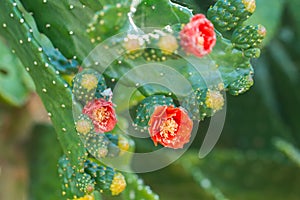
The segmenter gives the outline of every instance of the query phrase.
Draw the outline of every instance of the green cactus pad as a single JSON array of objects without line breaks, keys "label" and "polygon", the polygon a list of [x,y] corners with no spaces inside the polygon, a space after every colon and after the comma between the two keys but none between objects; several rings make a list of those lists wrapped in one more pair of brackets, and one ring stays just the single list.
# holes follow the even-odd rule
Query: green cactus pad
[{"label": "green cactus pad", "polygon": [[256,5],[255,4],[255,0],[219,0],[211,7],[210,7],[207,13],[208,19],[210,19],[214,25],[216,29],[222,32],[228,31],[233,29],[239,26],[240,25],[247,19],[252,15],[255,10]]},{"label": "green cactus pad", "polygon": [[261,50],[258,48],[251,48],[244,51],[244,53],[245,57],[252,58],[259,58],[261,53]]},{"label": "green cactus pad", "polygon": [[242,26],[235,29],[232,35],[232,39],[231,39],[235,48],[244,49],[244,50],[252,48],[258,48],[260,47],[263,40],[266,35],[266,29],[261,25],[249,25],[245,26]]},{"label": "green cactus pad", "polygon": [[221,110],[224,104],[224,98],[222,93],[218,90],[202,89],[204,90],[197,90],[195,91],[190,95],[186,98],[184,100],[182,103],[182,106],[189,111],[189,115],[190,114],[192,119],[197,120],[202,120],[206,117],[209,117],[216,113],[217,111]]},{"label": "green cactus pad", "polygon": [[[123,176],[120,172],[115,171],[113,168],[102,165],[99,163],[94,162],[92,159],[88,159],[85,163],[84,168],[85,173],[89,174],[92,178],[95,184],[95,189],[101,192],[102,193],[108,193],[106,194],[116,195],[116,193],[114,192],[122,192],[125,188],[126,184],[125,180]],[[124,188],[118,188],[116,189],[120,191],[114,191],[115,190],[114,185],[114,180],[116,177],[119,178],[119,184],[124,184],[123,186]]]},{"label": "green cactus pad", "polygon": [[[189,20],[193,15],[191,10],[178,4],[174,3],[170,0],[162,0],[158,1],[148,0],[142,0],[138,5],[136,8],[136,12],[134,15],[134,20],[137,26],[142,27],[140,28],[147,27],[163,27],[167,25],[181,23],[187,23]],[[162,20],[162,16],[164,16],[164,20]],[[168,15],[165,14],[168,13]]]},{"label": "green cactus pad", "polygon": [[85,193],[93,191],[94,185],[92,178],[90,175],[82,172],[80,172],[75,169],[73,169],[68,158],[64,155],[59,159],[58,166],[58,171],[59,175],[62,185],[62,196],[65,198],[70,199],[74,199],[74,198],[83,196]]},{"label": "green cactus pad", "polygon": [[100,3],[93,0],[88,2],[85,0],[59,0],[61,1],[53,0],[42,0],[38,1],[26,0],[21,0],[25,8],[29,12],[33,13],[34,19],[37,25],[38,29],[48,37],[52,41],[54,46],[59,49],[62,54],[68,58],[76,59],[80,62],[84,59],[93,48],[94,46],[91,42],[85,30],[86,30],[88,26],[88,22],[92,20],[94,13],[93,9],[100,8],[102,7]]},{"label": "green cactus pad", "polygon": [[87,32],[90,38],[90,41],[93,43],[97,42],[98,43],[111,36],[115,34],[122,29],[125,24],[127,21],[127,14],[129,11],[129,6],[125,4],[118,3],[115,5],[106,5],[103,9],[99,11],[94,15],[93,20],[89,25]]},{"label": "green cactus pad", "polygon": [[228,88],[228,92],[233,95],[237,95],[242,94],[249,90],[250,88],[253,84],[253,80],[252,75],[253,77],[253,72],[249,71],[251,72],[248,74],[243,75],[239,76],[239,78],[235,81],[230,84]]},{"label": "green cactus pad", "polygon": [[14,106],[22,106],[27,100],[31,92],[34,91],[34,85],[30,77],[22,65],[19,59],[15,57],[15,56],[0,38],[0,86],[1,84],[0,91],[0,101],[4,101],[4,102]]},{"label": "green cactus pad", "polygon": [[75,73],[78,71],[79,63],[74,59],[67,59],[63,56],[61,52],[56,49],[53,49],[49,54],[49,61],[55,68],[57,70],[60,72],[67,74]]},{"label": "green cactus pad", "polygon": [[107,157],[115,157],[119,155],[121,151],[119,147],[118,146],[118,141],[116,142],[114,137],[110,136],[103,133],[96,133],[93,126],[92,122],[88,116],[82,114],[77,117],[78,118],[75,122],[76,129],[79,135],[83,142],[85,147],[91,155],[93,155],[95,158],[100,159]]},{"label": "green cactus pad", "polygon": [[95,98],[97,98],[104,97],[100,94],[106,89],[106,83],[104,77],[99,73],[95,70],[90,68],[89,69],[85,69],[79,73],[74,77],[73,84],[73,94],[76,100],[80,102],[84,105],[91,101]]},{"label": "green cactus pad", "polygon": [[136,115],[134,121],[136,127],[138,126],[142,128],[144,128],[148,126],[148,123],[153,112],[156,106],[161,106],[165,105],[170,106],[172,105],[175,106],[173,101],[172,98],[164,96],[165,95],[154,95],[146,98],[138,105],[136,111]]},{"label": "green cactus pad", "polygon": [[6,38],[13,50],[20,59],[27,71],[28,71],[34,82],[36,87],[36,92],[39,94],[52,121],[62,148],[70,160],[71,166],[75,168],[82,166],[82,161],[85,157],[85,150],[81,141],[77,135],[74,126],[72,111],[72,93],[66,82],[61,78],[60,73],[49,61],[49,57],[55,49],[47,37],[39,33],[36,25],[32,16],[26,11],[18,0],[13,1],[7,0],[1,4],[0,11],[0,23],[2,26],[0,29],[0,34]]}]

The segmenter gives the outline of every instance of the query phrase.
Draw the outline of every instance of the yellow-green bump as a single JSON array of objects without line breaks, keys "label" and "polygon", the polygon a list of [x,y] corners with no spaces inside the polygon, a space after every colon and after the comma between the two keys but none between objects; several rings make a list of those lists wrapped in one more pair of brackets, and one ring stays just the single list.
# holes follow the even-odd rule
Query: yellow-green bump
[{"label": "yellow-green bump", "polygon": [[158,47],[161,49],[163,53],[168,55],[173,53],[177,50],[179,46],[177,41],[175,37],[174,36],[170,34],[166,34],[166,35],[160,37],[159,41],[158,42]]},{"label": "yellow-green bump", "polygon": [[89,91],[96,88],[98,83],[98,80],[96,76],[92,74],[85,74],[82,76],[81,85],[81,86]]},{"label": "yellow-green bump", "polygon": [[110,187],[111,193],[114,196],[120,194],[126,187],[126,182],[124,176],[120,173],[116,173],[113,178],[112,183]]},{"label": "yellow-green bump", "polygon": [[251,13],[255,13],[254,12],[256,8],[256,1],[254,0],[242,0],[242,2],[244,5],[246,10]]},{"label": "yellow-green bump", "polygon": [[84,197],[78,198],[73,199],[75,200],[94,200],[95,199],[93,195],[86,195]]},{"label": "yellow-green bump", "polygon": [[207,107],[212,109],[216,111],[221,109],[223,107],[224,103],[224,99],[222,95],[219,91],[216,91],[208,90],[206,95],[206,99],[205,103]]},{"label": "yellow-green bump", "polygon": [[81,119],[77,121],[76,124],[76,129],[78,133],[85,135],[90,132],[91,128],[92,130],[92,125],[89,121],[84,119]]}]

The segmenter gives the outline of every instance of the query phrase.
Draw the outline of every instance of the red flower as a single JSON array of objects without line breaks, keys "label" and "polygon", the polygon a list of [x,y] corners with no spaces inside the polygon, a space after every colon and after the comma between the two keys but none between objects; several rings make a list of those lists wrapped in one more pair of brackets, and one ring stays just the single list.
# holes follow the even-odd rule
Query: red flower
[{"label": "red flower", "polygon": [[95,131],[100,133],[107,132],[111,131],[115,126],[117,122],[117,121],[114,108],[112,102],[109,102],[103,99],[96,99],[86,104],[83,110],[83,114],[86,114],[92,121],[94,125]]},{"label": "red flower", "polygon": [[207,54],[210,53],[216,42],[216,35],[214,31],[214,27],[212,23],[202,14],[198,14],[193,17],[192,17],[190,22],[184,26],[180,33],[181,43],[182,48],[187,52],[185,53],[190,53],[198,57],[202,57]]},{"label": "red flower", "polygon": [[179,148],[183,148],[184,144],[188,143],[189,141],[193,125],[192,121],[189,117],[187,112],[182,108],[175,108],[172,106],[157,106],[154,111],[149,121],[149,132],[152,139],[155,145],[159,143],[166,147],[177,149]]}]

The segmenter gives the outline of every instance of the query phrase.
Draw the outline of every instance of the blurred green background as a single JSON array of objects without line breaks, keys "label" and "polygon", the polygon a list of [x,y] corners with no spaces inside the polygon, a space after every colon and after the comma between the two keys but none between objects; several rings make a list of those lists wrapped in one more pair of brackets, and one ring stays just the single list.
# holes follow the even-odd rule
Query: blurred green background
[{"label": "blurred green background", "polygon": [[[237,97],[227,96],[227,115],[224,129],[217,145],[211,153],[203,159],[199,159],[197,155],[209,121],[200,122],[200,130],[190,150],[178,161],[165,169],[140,175],[155,192],[159,194],[162,200],[197,199],[211,200],[215,199],[252,200],[268,199],[279,200],[285,199],[292,200],[300,199],[300,106],[300,0],[257,0],[257,10],[248,23],[261,23],[266,27],[268,32],[265,46],[259,59],[253,60],[255,71],[255,83],[249,92]],[[41,102],[34,92],[34,87],[23,66],[6,45],[6,41],[0,36],[0,185],[0,199],[9,200],[31,199],[36,200],[51,200],[60,199],[60,184],[58,180],[56,165],[58,158],[62,153],[54,131]],[[204,11],[215,1],[175,0],[193,9],[195,13]],[[142,146],[137,143],[137,151],[143,151]]]}]

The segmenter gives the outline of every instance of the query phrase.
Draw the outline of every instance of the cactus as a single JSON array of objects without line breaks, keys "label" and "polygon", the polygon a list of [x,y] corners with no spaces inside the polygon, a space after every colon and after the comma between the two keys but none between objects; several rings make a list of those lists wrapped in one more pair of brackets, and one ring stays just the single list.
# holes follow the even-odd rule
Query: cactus
[{"label": "cactus", "polygon": [[112,195],[117,195],[122,192],[125,188],[126,186],[126,182],[124,177],[120,172],[116,172],[113,168],[99,165],[91,160],[86,160],[85,165],[84,171],[91,176],[92,176],[93,180],[96,183],[94,188],[102,193],[108,193]]},{"label": "cactus", "polygon": [[[85,150],[82,143],[76,134],[73,122],[71,101],[72,103],[72,93],[66,82],[61,78],[60,73],[56,68],[52,62],[50,64],[49,57],[55,49],[48,38],[38,32],[36,25],[32,16],[27,12],[19,1],[3,1],[2,3],[1,10],[2,14],[0,18],[0,23],[2,24],[1,33],[5,38],[9,39],[11,47],[19,58],[34,81],[36,87],[36,91],[42,99],[58,135],[58,138],[62,146],[65,153],[70,158],[72,166],[78,167],[83,164],[82,160],[85,156]],[[60,96],[60,99],[54,99],[54,97]],[[12,32],[16,34],[9,34]]]},{"label": "cactus", "polygon": [[209,89],[197,90],[187,98],[183,101],[182,106],[186,108],[187,109],[194,120],[202,120],[206,117],[213,116],[217,111],[221,110],[224,104],[224,98],[222,93],[218,90],[221,89],[222,91],[222,88],[217,88],[219,89],[211,90]]},{"label": "cactus", "polygon": [[92,69],[86,69],[77,74],[73,81],[73,94],[77,101],[81,102],[82,105],[84,105],[95,98],[95,97],[99,98],[104,96],[100,94],[107,88],[106,83],[103,76],[96,71]]},{"label": "cactus", "polygon": [[234,29],[240,25],[248,18],[252,15],[255,10],[256,6],[255,0],[218,0],[215,4],[214,6],[210,7],[207,13],[208,17],[215,25],[218,30],[223,32],[224,31],[228,31]]},{"label": "cactus", "polygon": [[[234,96],[245,92],[253,85],[253,70],[250,60],[259,56],[262,40],[265,36],[265,30],[259,25],[242,26],[255,10],[255,0],[219,0],[207,11],[208,19],[202,14],[193,15],[189,9],[167,0],[118,1],[54,0],[46,0],[35,2],[28,0],[1,0],[0,33],[7,41],[35,83],[36,89],[46,108],[56,130],[57,135],[65,155],[58,161],[64,197],[71,199],[84,199],[100,196],[96,191],[117,195],[125,189],[124,196],[133,199],[132,190],[136,199],[158,199],[158,197],[134,175],[123,175],[114,169],[104,165],[103,159],[121,159],[122,153],[133,150],[133,144],[117,127],[119,116],[115,112],[113,102],[114,88],[119,84],[137,89],[143,96],[139,101],[136,109],[130,104],[135,127],[141,127],[138,131],[152,130],[151,138],[165,136],[164,140],[174,144],[164,145],[170,148],[182,148],[189,140],[193,123],[189,116],[195,120],[202,120],[206,117],[212,116],[224,106],[224,93],[227,91]],[[159,116],[149,122],[152,115],[168,109],[172,111],[159,128],[164,132],[156,130],[155,123]],[[125,163],[129,166],[131,157],[127,155]],[[150,64],[142,70],[138,68],[141,64]],[[146,80],[160,80],[160,85]],[[170,66],[163,69],[160,64]],[[173,77],[180,77],[183,82]],[[161,15],[168,13],[163,19]],[[149,31],[144,27],[152,27]],[[174,145],[176,140],[179,145]],[[182,130],[176,130],[182,126]],[[105,48],[97,51],[101,47]]]},{"label": "cactus", "polygon": [[9,48],[7,48],[4,42],[0,40],[0,69],[0,100],[15,106],[20,106],[24,104],[28,98],[30,92],[34,90],[34,85],[25,70],[18,58],[16,58]]},{"label": "cactus", "polygon": [[143,128],[148,126],[148,123],[150,119],[150,117],[154,110],[156,106],[168,105],[166,106],[174,105],[172,98],[161,95],[155,95],[145,98],[138,106],[136,112],[135,121],[134,119],[135,126],[140,126]]}]

